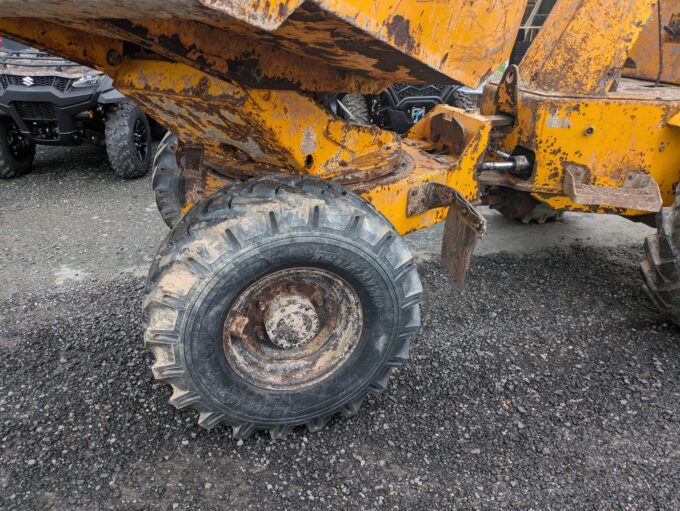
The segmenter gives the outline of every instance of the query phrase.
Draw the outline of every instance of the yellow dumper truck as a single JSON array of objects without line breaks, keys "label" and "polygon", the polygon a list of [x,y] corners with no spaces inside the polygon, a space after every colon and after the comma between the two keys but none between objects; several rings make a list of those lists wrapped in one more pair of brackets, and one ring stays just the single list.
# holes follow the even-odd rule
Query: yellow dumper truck
[{"label": "yellow dumper truck", "polygon": [[479,87],[510,58],[527,0],[362,0],[92,0],[0,0],[0,34],[108,73],[118,89],[177,136],[166,138],[157,156],[154,186],[165,220],[173,226],[152,263],[144,300],[145,345],[152,355],[154,377],[172,386],[172,405],[198,410],[200,426],[230,425],[238,437],[265,430],[277,438],[299,424],[318,431],[334,414],[354,415],[368,393],[382,393],[393,370],[408,360],[410,339],[419,329],[422,290],[415,262],[400,236],[445,221],[442,263],[462,287],[471,251],[487,225],[475,207],[483,201],[518,219],[570,210],[615,214],[657,225],[658,233],[646,240],[642,272],[649,295],[669,318],[680,323],[680,215],[674,194],[680,177],[680,89],[679,84],[680,0],[559,0],[520,64],[509,66],[501,80],[485,85],[481,111],[438,104],[404,135],[342,117],[327,106],[328,94],[375,94],[391,84],[455,84]]}]

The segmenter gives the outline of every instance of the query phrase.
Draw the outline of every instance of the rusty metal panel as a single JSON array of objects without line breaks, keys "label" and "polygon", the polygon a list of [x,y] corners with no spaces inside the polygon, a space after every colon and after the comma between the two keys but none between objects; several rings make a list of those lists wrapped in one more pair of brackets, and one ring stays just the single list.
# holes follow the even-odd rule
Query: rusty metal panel
[{"label": "rusty metal panel", "polygon": [[[341,91],[354,91],[366,94],[379,92],[393,82],[395,77],[387,72],[381,74],[376,71],[370,77],[332,66],[324,59],[300,55],[285,46],[266,42],[266,37],[257,37],[242,27],[232,26],[227,30],[204,22],[192,20],[157,20],[131,19],[127,20],[100,20],[96,22],[71,21],[65,22],[71,27],[86,31],[95,31],[135,43],[171,60],[184,63],[218,78],[237,82],[246,87],[265,89],[303,90],[316,92]],[[308,72],[313,59],[314,72]]]},{"label": "rusty metal panel", "polygon": [[529,89],[544,91],[553,91],[561,94],[594,95],[603,95],[615,87],[630,50],[655,9],[656,1],[648,0],[619,0],[614,7],[610,0],[559,0],[519,66],[519,75]]},{"label": "rusty metal panel", "polygon": [[56,24],[50,21],[38,19],[8,18],[0,18],[0,34],[10,35],[11,38],[39,49],[47,49],[54,55],[63,57],[76,62],[101,69],[105,67],[108,53],[112,51],[122,54],[124,44],[121,40],[96,34],[83,32],[75,29]]},{"label": "rusty metal panel", "polygon": [[663,0],[661,4],[663,12],[661,30],[663,65],[659,76],[660,66],[658,10],[654,10],[653,17],[640,35],[628,58],[624,71],[624,76],[649,80],[655,80],[660,77],[662,82],[680,84],[680,0]]},{"label": "rusty metal panel", "polygon": [[[16,17],[50,19],[67,24],[81,19],[81,31],[92,32],[103,22],[113,25],[123,20],[145,20],[152,25],[159,20],[176,23],[179,28],[184,21],[200,21],[206,28],[200,33],[184,39],[181,47],[190,48],[192,42],[210,43],[212,36],[208,24],[235,37],[246,33],[252,38],[280,49],[346,71],[373,77],[414,82],[443,82],[452,80],[475,87],[508,59],[527,0],[453,0],[446,2],[423,2],[419,0],[404,0],[395,3],[391,0],[317,0],[313,1],[255,0],[150,1],[146,2],[102,0],[84,3],[67,0],[36,1],[32,0],[0,0],[0,33],[21,37],[21,30],[8,30],[3,20]],[[171,40],[180,30],[163,30],[160,26],[154,32]],[[192,59],[199,61],[205,56],[197,46]],[[120,32],[112,30],[107,35],[113,38],[121,38]],[[145,35],[137,33],[132,38],[144,39]]]}]

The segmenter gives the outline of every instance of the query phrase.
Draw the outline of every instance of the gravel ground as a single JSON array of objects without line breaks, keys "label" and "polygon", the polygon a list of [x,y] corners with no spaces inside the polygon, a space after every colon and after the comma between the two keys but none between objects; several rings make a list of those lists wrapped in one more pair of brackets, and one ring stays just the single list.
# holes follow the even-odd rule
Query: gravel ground
[{"label": "gravel ground", "polygon": [[[323,509],[680,509],[680,331],[659,319],[639,287],[638,263],[641,258],[640,242],[606,247],[584,243],[527,254],[490,253],[474,257],[465,295],[460,297],[438,264],[422,261],[420,269],[426,292],[422,330],[414,342],[410,362],[394,376],[386,395],[368,399],[354,419],[336,419],[319,434],[298,431],[278,442],[263,435],[237,442],[224,427],[208,432],[197,427],[193,411],[179,412],[168,404],[170,390],[152,380],[142,345],[140,315],[143,280],[129,262],[142,261],[151,249],[144,246],[163,231],[147,233],[152,217],[129,234],[137,259],[114,261],[106,271],[55,284],[46,273],[35,279],[21,279],[22,265],[5,274],[0,315],[0,509],[114,510]],[[149,206],[146,181],[116,183],[94,169],[94,178],[73,167],[58,171],[78,183],[103,182],[73,193],[104,197],[108,188],[111,202],[129,200],[129,210],[110,214],[126,216]],[[89,212],[66,211],[87,244],[97,241],[98,230],[87,230]],[[5,218],[22,218],[42,201],[50,202],[34,189],[21,210],[4,208]],[[18,183],[39,181],[34,177],[0,188],[0,205],[20,193]],[[17,223],[12,235],[22,246],[37,245]],[[87,255],[66,254],[77,264],[86,264]],[[7,255],[13,264],[21,249]]]},{"label": "gravel ground", "polygon": [[145,274],[156,249],[168,230],[157,211],[148,176],[139,180],[127,181],[116,178],[108,162],[104,148],[84,145],[76,147],[39,147],[33,172],[19,179],[0,181],[0,265],[0,282],[12,284],[0,288],[0,298],[11,292],[58,287],[65,283],[83,281],[89,278],[109,279],[124,271],[135,271],[140,276]]}]

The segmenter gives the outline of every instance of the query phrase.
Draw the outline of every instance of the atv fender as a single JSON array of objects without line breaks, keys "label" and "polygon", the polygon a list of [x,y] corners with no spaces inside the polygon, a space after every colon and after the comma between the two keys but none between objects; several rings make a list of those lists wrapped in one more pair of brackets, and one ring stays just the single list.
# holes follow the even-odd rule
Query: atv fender
[{"label": "atv fender", "polygon": [[111,89],[101,94],[98,99],[98,103],[106,105],[119,103],[126,100],[125,96],[122,95],[119,91],[115,89]]}]

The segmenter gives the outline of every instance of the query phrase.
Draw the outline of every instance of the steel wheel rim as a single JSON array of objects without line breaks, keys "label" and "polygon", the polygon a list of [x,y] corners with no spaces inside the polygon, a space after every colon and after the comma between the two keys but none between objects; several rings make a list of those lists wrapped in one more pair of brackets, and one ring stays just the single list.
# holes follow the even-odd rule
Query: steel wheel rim
[{"label": "steel wheel rim", "polygon": [[297,390],[309,387],[333,375],[344,365],[359,344],[363,327],[363,310],[357,293],[344,279],[328,271],[315,268],[293,268],[272,273],[253,283],[240,294],[227,313],[223,326],[222,345],[225,357],[230,367],[245,381],[255,386],[271,390]]}]

